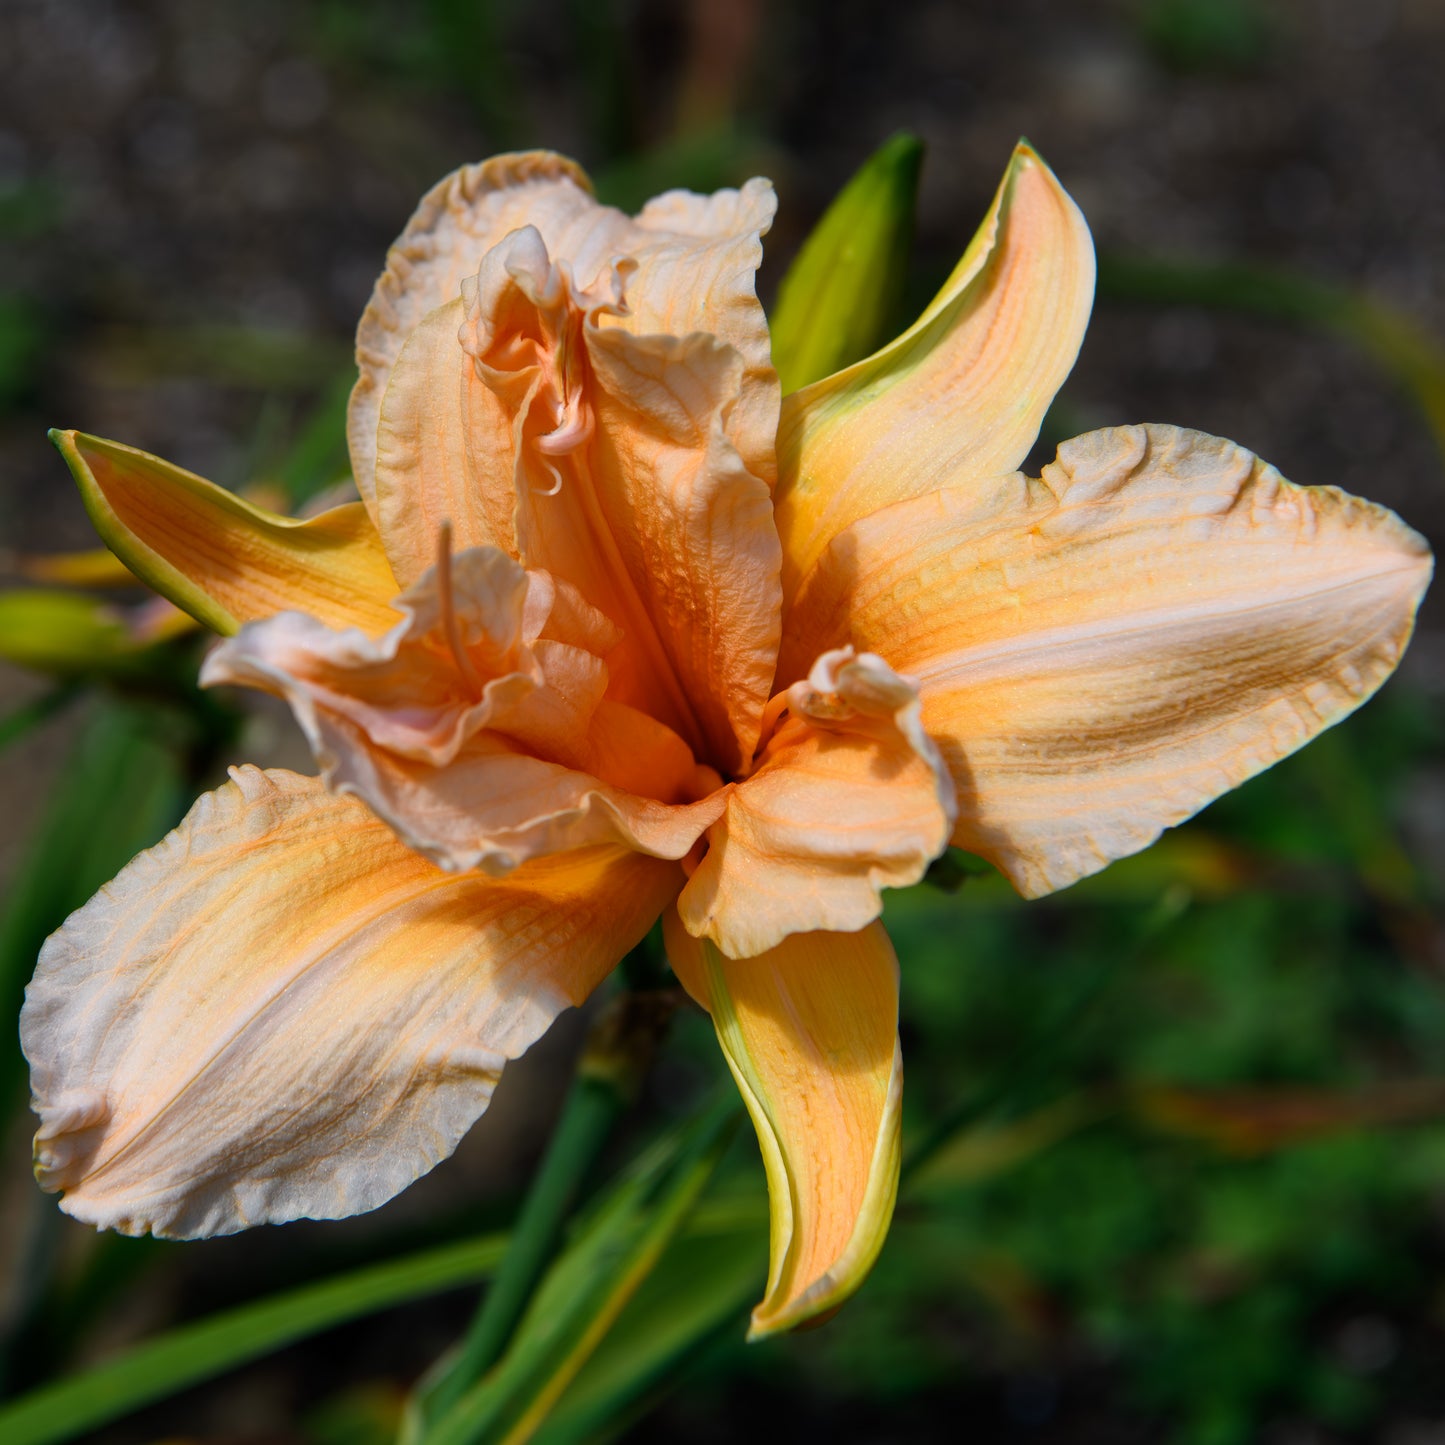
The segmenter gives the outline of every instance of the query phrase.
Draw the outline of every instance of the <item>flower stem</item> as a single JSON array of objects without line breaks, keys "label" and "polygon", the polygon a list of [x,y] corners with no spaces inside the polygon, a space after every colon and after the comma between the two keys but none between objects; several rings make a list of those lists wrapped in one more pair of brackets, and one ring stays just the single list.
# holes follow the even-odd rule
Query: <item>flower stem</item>
[{"label": "flower stem", "polygon": [[659,990],[625,988],[608,1002],[592,1024],[562,1113],[518,1215],[508,1250],[467,1332],[445,1371],[424,1392],[419,1403],[424,1420],[442,1419],[468,1389],[499,1360],[554,1252],[578,1191],[615,1126],[633,1102],[675,1003],[673,994]]}]

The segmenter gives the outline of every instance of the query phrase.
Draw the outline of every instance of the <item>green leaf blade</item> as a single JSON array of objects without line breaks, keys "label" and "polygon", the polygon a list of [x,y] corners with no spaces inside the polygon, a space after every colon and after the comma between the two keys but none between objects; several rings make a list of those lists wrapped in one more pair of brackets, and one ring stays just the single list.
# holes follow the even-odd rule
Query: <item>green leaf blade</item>
[{"label": "green leaf blade", "polygon": [[229,1311],[168,1332],[82,1374],[61,1378],[0,1409],[0,1439],[11,1445],[52,1445],[309,1336],[349,1320],[441,1291],[479,1282],[493,1270],[505,1250],[506,1237],[490,1234],[358,1270]]},{"label": "green leaf blade", "polygon": [[543,1280],[504,1357],[456,1406],[420,1437],[428,1445],[514,1445],[531,1438],[647,1278],[694,1208],[738,1122],[738,1109],[731,1099],[665,1140],[609,1191]]}]

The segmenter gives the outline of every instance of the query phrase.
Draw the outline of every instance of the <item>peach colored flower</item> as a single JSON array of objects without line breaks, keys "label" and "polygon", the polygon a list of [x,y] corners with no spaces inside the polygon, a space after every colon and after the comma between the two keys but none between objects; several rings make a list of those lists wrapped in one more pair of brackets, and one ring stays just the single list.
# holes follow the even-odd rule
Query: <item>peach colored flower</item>
[{"label": "peach colored flower", "polygon": [[549,154],[508,155],[452,174],[426,197],[395,247],[360,325],[349,434],[359,502],[303,522],[273,516],[147,454],[72,432],[58,436],[102,535],[132,570],[223,634],[203,680],[249,684],[287,699],[316,752],[320,778],[241,768],[48,940],[22,1019],[38,1114],[37,1173],[78,1219],[183,1238],[374,1208],[446,1156],[485,1106],[504,1063],[589,993],[661,913],[676,973],[711,1016],[761,1140],[773,1212],[771,1275],[753,1331],[783,1329],[831,1308],[856,1287],[882,1245],[898,1181],[897,963],[878,919],[882,887],[913,884],[950,840],[990,859],[1029,897],[1062,887],[1149,841],[1361,704],[1397,663],[1431,569],[1424,542],[1387,511],[1329,489],[1297,488],[1235,444],[1166,426],[1115,427],[1067,442],[1037,480],[1016,472],[1076,355],[1092,299],[1093,251],[1082,216],[1037,155],[1021,145],[978,237],[918,322],[875,356],[781,400],[753,279],[775,200],[765,180],[706,197],[673,191],[630,218],[596,203],[576,166]]}]

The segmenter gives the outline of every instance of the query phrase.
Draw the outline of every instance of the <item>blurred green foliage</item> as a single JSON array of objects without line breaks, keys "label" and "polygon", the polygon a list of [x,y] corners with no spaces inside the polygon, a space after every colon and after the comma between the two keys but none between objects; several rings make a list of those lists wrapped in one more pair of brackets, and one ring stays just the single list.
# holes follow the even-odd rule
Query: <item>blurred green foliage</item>
[{"label": "blurred green foliage", "polygon": [[1243,71],[1256,67],[1268,56],[1277,38],[1278,20],[1271,7],[1262,0],[1142,0],[1138,7],[1138,23],[1143,40],[1163,62],[1180,71]]}]

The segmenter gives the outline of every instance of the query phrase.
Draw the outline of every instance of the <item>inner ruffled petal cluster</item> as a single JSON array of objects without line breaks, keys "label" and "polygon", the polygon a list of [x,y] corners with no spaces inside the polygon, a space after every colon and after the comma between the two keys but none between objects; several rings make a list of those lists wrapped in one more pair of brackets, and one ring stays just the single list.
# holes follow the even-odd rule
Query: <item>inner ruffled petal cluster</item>
[{"label": "inner ruffled petal cluster", "polygon": [[783,559],[772,507],[778,403],[753,276],[773,202],[764,183],[706,200],[677,194],[631,218],[596,204],[562,173],[475,250],[472,270],[415,247],[392,257],[397,285],[432,302],[400,345],[381,341],[353,408],[378,417],[371,502],[392,569],[408,586],[396,604],[405,619],[377,638],[290,613],[252,623],[211,658],[205,679],[262,686],[292,703],[332,790],[357,794],[410,845],[449,869],[505,873],[529,859],[600,842],[679,861],[680,910],[688,927],[736,956],[758,955],[795,931],[860,928],[880,911],[879,888],[917,879],[953,827],[953,784],[919,722],[917,687],[872,654],[832,651],[805,681],[778,689]]}]

